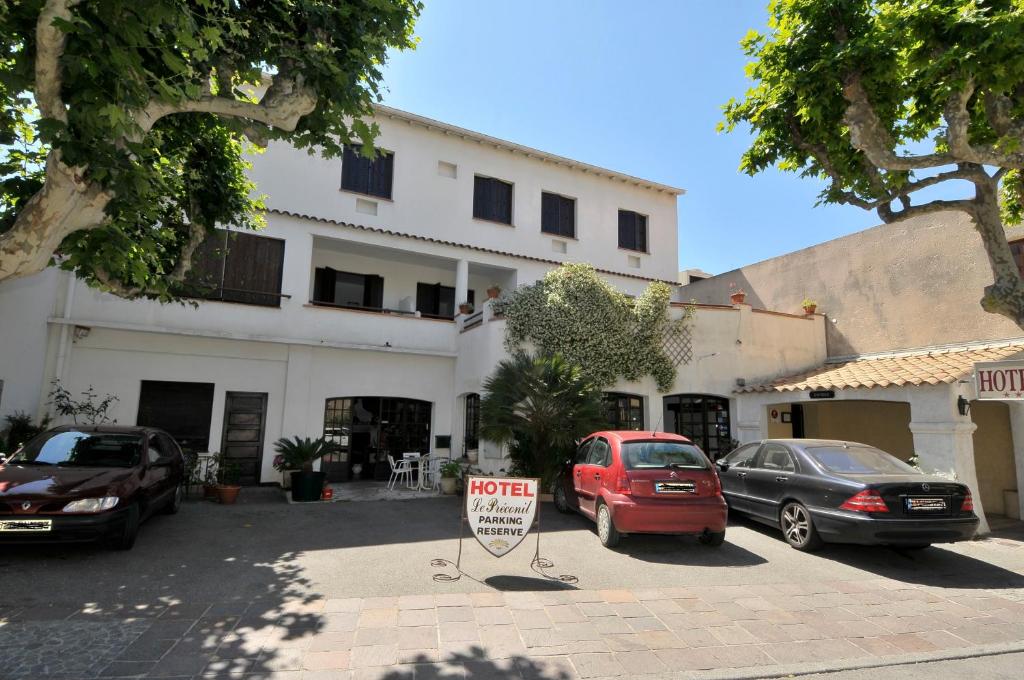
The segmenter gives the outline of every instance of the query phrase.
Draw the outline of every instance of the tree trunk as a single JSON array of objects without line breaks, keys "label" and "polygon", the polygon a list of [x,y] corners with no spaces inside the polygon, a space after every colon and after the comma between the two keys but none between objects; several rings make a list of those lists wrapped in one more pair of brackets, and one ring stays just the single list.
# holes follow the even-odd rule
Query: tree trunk
[{"label": "tree trunk", "polygon": [[98,226],[105,218],[105,208],[111,199],[111,195],[84,181],[76,174],[75,169],[62,164],[57,153],[52,151],[47,161],[46,179],[43,187],[24,205],[11,229],[0,235],[0,282],[37,273],[45,269],[64,238],[74,231]]},{"label": "tree trunk", "polygon": [[990,183],[975,183],[977,194],[973,202],[975,207],[972,217],[976,228],[982,239],[994,278],[994,282],[985,288],[981,306],[986,312],[1000,314],[1010,319],[1020,327],[1024,329],[1024,285],[1016,262],[1009,247],[1000,213],[997,185],[994,181]]}]

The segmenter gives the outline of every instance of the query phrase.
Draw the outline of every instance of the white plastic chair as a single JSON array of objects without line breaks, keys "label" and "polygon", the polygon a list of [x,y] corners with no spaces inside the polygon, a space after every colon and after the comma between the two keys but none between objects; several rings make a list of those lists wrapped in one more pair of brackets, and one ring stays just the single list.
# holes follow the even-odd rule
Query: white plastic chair
[{"label": "white plastic chair", "polygon": [[420,489],[429,490],[436,492],[440,492],[440,469],[442,461],[437,455],[432,455],[421,460],[420,465]]},{"label": "white plastic chair", "polygon": [[404,459],[397,463],[392,455],[388,454],[387,458],[391,468],[391,475],[386,488],[393,491],[398,481],[404,479],[407,486],[411,486],[412,482],[412,461]]}]

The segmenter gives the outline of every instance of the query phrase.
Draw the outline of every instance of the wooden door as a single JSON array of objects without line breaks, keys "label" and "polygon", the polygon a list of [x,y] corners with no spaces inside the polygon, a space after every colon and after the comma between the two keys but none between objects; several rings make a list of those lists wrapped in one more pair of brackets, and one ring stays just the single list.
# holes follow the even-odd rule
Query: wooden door
[{"label": "wooden door", "polygon": [[259,483],[266,414],[267,393],[227,392],[225,400],[225,412],[221,451],[226,457],[239,466],[240,472],[240,483],[244,485],[254,485]]}]

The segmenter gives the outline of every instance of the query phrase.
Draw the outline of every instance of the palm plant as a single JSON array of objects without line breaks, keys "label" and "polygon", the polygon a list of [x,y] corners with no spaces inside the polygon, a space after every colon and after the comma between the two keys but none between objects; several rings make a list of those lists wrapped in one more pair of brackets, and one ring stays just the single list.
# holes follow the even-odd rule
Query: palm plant
[{"label": "palm plant", "polygon": [[274,448],[278,455],[274,461],[274,467],[280,470],[295,470],[312,471],[313,462],[328,454],[335,452],[337,448],[336,444],[321,437],[317,439],[295,436],[291,438],[280,438],[274,443]]},{"label": "palm plant", "polygon": [[532,355],[518,351],[510,358],[500,362],[494,373],[483,382],[485,393],[481,401],[481,436],[497,443],[508,443],[517,474],[540,477],[545,487],[553,479],[562,460],[571,453],[576,439],[606,425],[602,392],[585,378],[578,367],[569,363],[560,355]]}]

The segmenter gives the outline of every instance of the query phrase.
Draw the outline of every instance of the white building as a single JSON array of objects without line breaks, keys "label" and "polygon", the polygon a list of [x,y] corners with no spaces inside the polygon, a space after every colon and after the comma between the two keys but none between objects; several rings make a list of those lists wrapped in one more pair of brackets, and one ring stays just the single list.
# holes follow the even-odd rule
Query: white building
[{"label": "white building", "polygon": [[[506,290],[535,281],[562,262],[590,262],[618,288],[636,295],[652,280],[677,281],[677,189],[567,159],[381,106],[379,148],[388,153],[371,163],[354,155],[328,160],[277,143],[256,159],[252,176],[269,199],[266,230],[234,234],[224,257],[211,248],[196,265],[219,300],[202,300],[197,307],[124,300],[92,290],[56,269],[0,286],[0,417],[19,411],[42,415],[53,378],[75,393],[90,388],[119,397],[113,413],[119,423],[160,425],[197,451],[226,451],[242,465],[247,483],[276,483],[281,478],[272,468],[272,443],[281,436],[333,436],[368,476],[384,454],[416,450],[458,457],[477,446],[485,471],[503,467],[502,451],[476,441],[474,423],[482,381],[503,356],[504,321],[492,318],[486,292],[494,283]],[[689,434],[712,453],[728,450],[731,438],[759,436],[736,427],[736,381],[791,374],[820,365],[826,358],[824,318],[753,310],[749,305],[701,305],[691,324],[692,341],[680,350],[675,389],[660,395],[651,380],[616,385],[609,407],[617,426],[674,430]],[[335,460],[324,463],[331,477],[343,477],[349,468]],[[474,313],[460,315],[457,304],[475,301]]]}]

